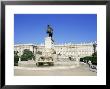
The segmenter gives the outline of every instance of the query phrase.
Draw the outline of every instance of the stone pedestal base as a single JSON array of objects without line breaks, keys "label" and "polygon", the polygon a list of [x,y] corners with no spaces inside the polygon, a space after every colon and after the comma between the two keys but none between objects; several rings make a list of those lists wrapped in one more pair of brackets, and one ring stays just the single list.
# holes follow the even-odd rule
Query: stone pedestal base
[{"label": "stone pedestal base", "polygon": [[46,37],[45,40],[45,48],[49,48],[49,49],[53,48],[54,44],[54,43],[51,37]]}]

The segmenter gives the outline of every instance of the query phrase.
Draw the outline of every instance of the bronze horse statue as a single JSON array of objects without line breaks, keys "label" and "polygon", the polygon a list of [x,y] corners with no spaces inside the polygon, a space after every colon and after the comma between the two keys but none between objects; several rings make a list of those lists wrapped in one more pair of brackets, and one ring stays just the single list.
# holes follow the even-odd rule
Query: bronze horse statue
[{"label": "bronze horse statue", "polygon": [[47,32],[48,36],[52,38],[53,34],[53,29],[49,26],[51,25],[47,25]]}]

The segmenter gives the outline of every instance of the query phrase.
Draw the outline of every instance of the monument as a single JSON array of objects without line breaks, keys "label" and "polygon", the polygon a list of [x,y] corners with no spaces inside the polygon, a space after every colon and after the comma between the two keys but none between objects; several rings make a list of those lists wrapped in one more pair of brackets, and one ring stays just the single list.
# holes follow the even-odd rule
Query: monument
[{"label": "monument", "polygon": [[53,34],[53,29],[49,26],[51,25],[47,25],[47,32],[48,36],[52,38]]},{"label": "monument", "polygon": [[52,37],[53,35],[53,30],[50,26],[49,24],[47,27],[47,35],[49,36],[45,37],[45,48],[50,49],[52,49],[54,45],[54,42]]},{"label": "monument", "polygon": [[42,56],[37,60],[37,65],[39,66],[40,65],[49,64],[50,65],[54,65],[54,48],[53,50],[54,46],[54,42],[52,37],[53,35],[53,29],[49,26],[51,25],[47,25],[47,37],[45,37],[45,43],[44,48],[45,46],[44,50],[46,51],[42,52]]},{"label": "monument", "polygon": [[[92,43],[76,44],[54,44],[53,33],[53,28],[49,25],[47,25],[46,34],[47,34],[45,38],[44,39],[44,43],[43,45],[39,45],[25,44],[16,45],[14,48],[15,51],[18,51],[19,60],[18,62],[18,66],[36,66],[36,65],[38,66],[46,64],[51,65],[56,65],[61,63],[61,65],[64,64],[62,65],[66,64],[70,63],[70,64],[74,65],[74,63],[76,63],[78,67],[79,66],[80,58],[87,57],[85,56],[90,56],[94,53],[97,52],[97,45]],[[35,60],[27,61],[22,61],[21,58],[22,53],[23,55],[23,50],[24,50],[27,49],[31,51],[32,51],[35,56]]]}]

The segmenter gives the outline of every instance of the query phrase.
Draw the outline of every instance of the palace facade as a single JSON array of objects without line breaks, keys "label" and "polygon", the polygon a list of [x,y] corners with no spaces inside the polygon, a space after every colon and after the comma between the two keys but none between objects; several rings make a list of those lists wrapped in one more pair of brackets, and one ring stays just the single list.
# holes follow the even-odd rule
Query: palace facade
[{"label": "palace facade", "polygon": [[[54,44],[53,50],[54,48],[55,52],[57,55],[59,59],[72,57],[74,59],[83,57],[87,56],[91,56],[94,52],[94,47],[93,45],[97,43],[95,42],[90,42],[92,43],[74,44],[70,43],[66,44],[67,43],[63,44]],[[45,45],[43,44],[38,45],[32,44],[16,44],[18,45],[14,45],[14,51],[18,51],[18,55],[21,56],[22,55],[24,50],[27,49],[33,52],[35,56],[38,51],[41,52],[45,52]],[[95,48],[96,50],[95,51],[97,51],[97,47]]]}]

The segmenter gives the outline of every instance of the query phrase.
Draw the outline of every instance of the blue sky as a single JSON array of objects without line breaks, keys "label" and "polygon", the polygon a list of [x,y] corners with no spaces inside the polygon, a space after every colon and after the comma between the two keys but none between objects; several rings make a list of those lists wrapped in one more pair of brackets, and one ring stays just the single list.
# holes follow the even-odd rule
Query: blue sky
[{"label": "blue sky", "polygon": [[95,14],[15,14],[14,17],[14,43],[17,44],[31,43],[36,44],[44,43],[44,39],[47,35],[46,32],[48,23],[53,29],[53,38],[56,44],[57,43],[66,43],[70,42],[75,43],[87,42],[96,41],[97,39],[97,15]]}]

